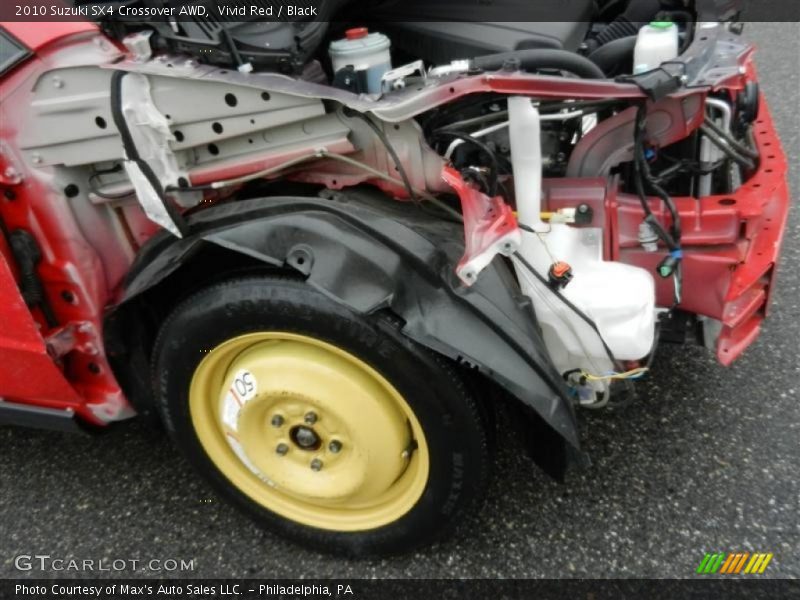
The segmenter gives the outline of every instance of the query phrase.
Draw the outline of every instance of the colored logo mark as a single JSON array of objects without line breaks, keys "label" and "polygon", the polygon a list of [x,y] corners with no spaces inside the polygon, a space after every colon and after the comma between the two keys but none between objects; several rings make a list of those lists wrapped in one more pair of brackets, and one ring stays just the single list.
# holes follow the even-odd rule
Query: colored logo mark
[{"label": "colored logo mark", "polygon": [[773,557],[773,553],[754,553],[744,552],[742,553],[706,553],[696,571],[699,574],[760,574],[764,572]]}]

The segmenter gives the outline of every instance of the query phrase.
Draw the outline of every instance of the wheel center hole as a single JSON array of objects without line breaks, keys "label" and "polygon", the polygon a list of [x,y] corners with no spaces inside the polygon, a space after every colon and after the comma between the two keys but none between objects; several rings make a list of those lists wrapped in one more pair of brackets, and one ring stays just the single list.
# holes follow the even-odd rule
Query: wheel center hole
[{"label": "wheel center hole", "polygon": [[290,431],[290,437],[293,443],[301,449],[312,451],[318,450],[322,446],[322,441],[319,435],[310,427],[300,425],[293,427]]}]

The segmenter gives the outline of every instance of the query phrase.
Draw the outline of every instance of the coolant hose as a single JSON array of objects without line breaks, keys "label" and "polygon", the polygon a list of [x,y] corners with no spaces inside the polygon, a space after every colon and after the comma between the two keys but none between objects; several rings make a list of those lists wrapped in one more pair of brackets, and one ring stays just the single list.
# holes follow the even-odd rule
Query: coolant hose
[{"label": "coolant hose", "polygon": [[570,72],[583,78],[596,79],[605,79],[605,74],[597,65],[585,57],[565,50],[553,49],[525,49],[476,57],[471,60],[471,66],[486,71],[499,70],[509,63],[518,61],[521,69],[527,71],[532,71],[540,69],[556,69]]},{"label": "coolant hose", "polygon": [[629,58],[632,60],[633,54],[637,40],[637,35],[633,35],[611,41],[601,46],[587,57],[595,64],[607,74],[624,61]]}]

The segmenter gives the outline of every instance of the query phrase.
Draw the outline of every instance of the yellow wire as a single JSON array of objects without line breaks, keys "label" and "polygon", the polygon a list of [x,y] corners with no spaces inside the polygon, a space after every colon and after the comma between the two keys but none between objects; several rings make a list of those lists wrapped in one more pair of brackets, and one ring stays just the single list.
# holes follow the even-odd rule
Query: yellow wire
[{"label": "yellow wire", "polygon": [[627,379],[633,377],[643,374],[649,370],[647,367],[640,367],[621,373],[615,373],[608,375],[593,375],[582,371],[582,375],[588,380],[594,381],[615,380]]},{"label": "yellow wire", "polygon": [[[543,211],[541,212],[540,213],[540,218],[544,220],[548,220],[552,218],[556,213],[556,212],[547,211]],[[517,211],[512,211],[512,212],[515,217],[519,216]]]}]

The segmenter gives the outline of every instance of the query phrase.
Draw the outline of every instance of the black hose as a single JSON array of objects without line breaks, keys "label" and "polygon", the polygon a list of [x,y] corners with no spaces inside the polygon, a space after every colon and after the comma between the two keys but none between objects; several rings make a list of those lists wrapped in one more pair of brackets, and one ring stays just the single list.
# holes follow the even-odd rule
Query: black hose
[{"label": "black hose", "polygon": [[718,135],[715,131],[704,124],[700,128],[703,134],[723,152],[731,159],[748,169],[751,170],[755,168],[754,162],[748,157],[740,155],[725,139]]},{"label": "black hose", "polygon": [[511,61],[518,61],[522,70],[531,71],[543,69],[555,69],[569,72],[583,78],[596,79],[604,79],[605,75],[599,67],[587,58],[569,51],[557,49],[528,49],[481,56],[472,59],[471,66],[486,71],[498,70]]},{"label": "black hose", "polygon": [[589,55],[588,59],[594,63],[607,74],[612,72],[612,69],[628,58],[632,58],[637,39],[637,35],[632,35],[611,41],[601,46]]},{"label": "black hose", "polygon": [[706,118],[703,124],[714,131],[719,137],[728,142],[733,149],[743,155],[753,159],[759,159],[759,153],[755,150],[746,146],[735,139],[731,135],[716,124],[712,119]]},{"label": "black hose", "polygon": [[489,158],[492,176],[490,188],[487,191],[490,196],[496,196],[500,172],[498,158],[496,154],[488,145],[473,137],[463,132],[451,131],[440,131],[433,134],[432,138],[450,137],[462,140],[475,146]]}]

